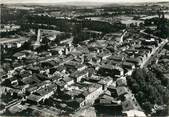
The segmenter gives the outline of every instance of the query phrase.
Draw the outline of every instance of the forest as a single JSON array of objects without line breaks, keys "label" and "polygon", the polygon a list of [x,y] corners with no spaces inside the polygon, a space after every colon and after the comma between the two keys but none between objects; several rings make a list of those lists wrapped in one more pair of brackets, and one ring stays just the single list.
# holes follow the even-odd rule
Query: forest
[{"label": "forest", "polygon": [[[127,81],[129,86],[134,94],[135,94],[136,98],[140,104],[143,109],[144,109],[146,113],[150,113],[152,112],[152,108],[154,108],[154,105],[159,105],[157,106],[161,107],[161,108],[157,109],[155,115],[153,116],[158,115],[163,116],[168,114],[169,100],[169,79],[164,77],[162,73],[159,69],[155,68],[153,69],[157,71],[155,72],[153,72],[149,70],[145,69],[138,69],[134,72],[133,72],[132,76],[127,78]],[[165,108],[161,109],[163,107]]]}]

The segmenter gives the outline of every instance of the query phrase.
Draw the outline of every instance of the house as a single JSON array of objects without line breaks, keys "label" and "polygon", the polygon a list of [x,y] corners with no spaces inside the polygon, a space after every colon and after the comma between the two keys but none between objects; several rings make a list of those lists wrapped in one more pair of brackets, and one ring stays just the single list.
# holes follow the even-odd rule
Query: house
[{"label": "house", "polygon": [[61,60],[59,65],[63,65],[68,62],[74,59],[75,58],[71,55],[67,55],[65,59],[64,57],[62,61]]},{"label": "house", "polygon": [[49,74],[53,76],[57,74],[58,73],[65,73],[66,71],[66,67],[63,65],[58,65],[60,66],[56,66],[49,69]]},{"label": "house", "polygon": [[23,63],[16,62],[15,61],[12,65],[14,69],[14,70],[21,69],[25,66],[24,65]]},{"label": "house", "polygon": [[135,69],[135,64],[130,62],[124,62],[123,61],[122,66],[124,69],[129,69],[130,70]]},{"label": "house", "polygon": [[158,42],[154,40],[156,39],[152,38],[151,39],[147,40],[149,39],[142,40],[142,43],[140,44],[145,45],[155,45],[157,47],[158,46]]},{"label": "house", "polygon": [[102,32],[97,31],[93,30],[83,29],[85,30],[81,31],[87,35],[89,35],[93,38],[97,38],[101,36]]},{"label": "house", "polygon": [[79,63],[80,62],[71,61],[66,63],[65,62],[65,66],[69,69],[73,69],[76,70],[81,71],[87,68],[88,67],[84,65]]},{"label": "house", "polygon": [[84,105],[84,99],[82,98],[77,98],[74,100],[70,100],[66,102],[68,106],[69,106],[75,109],[82,108]]},{"label": "house", "polygon": [[98,84],[102,85],[102,89],[104,90],[107,90],[107,87],[112,84],[113,80],[113,78],[109,77],[105,77],[99,81]]},{"label": "house", "polygon": [[140,110],[140,108],[139,104],[131,99],[126,99],[128,100],[122,101],[122,107],[123,111],[137,110]]},{"label": "house", "polygon": [[74,83],[74,79],[69,77],[64,77],[62,80],[66,83],[67,87],[69,85],[72,85]]},{"label": "house", "polygon": [[69,99],[74,100],[77,98],[82,97],[79,95],[83,92],[82,91],[74,89],[73,90],[65,91],[64,92],[63,97],[62,95],[62,99],[67,100],[71,100]]},{"label": "house", "polygon": [[79,71],[81,71],[87,68],[87,66],[82,64],[78,64],[80,65],[76,66],[76,69]]},{"label": "house", "polygon": [[24,69],[29,70],[33,73],[39,73],[40,69],[38,66],[34,66],[30,65],[32,66],[28,66]]},{"label": "house", "polygon": [[114,98],[108,95],[104,94],[99,98],[99,104],[111,104],[114,99]]},{"label": "house", "polygon": [[118,96],[117,93],[116,86],[112,85],[109,85],[107,89],[109,89],[107,90],[111,92],[111,96],[113,97],[117,97]]},{"label": "house", "polygon": [[25,84],[35,84],[36,83],[34,79],[36,77],[29,76],[28,77],[24,77],[21,81]]},{"label": "house", "polygon": [[85,90],[82,94],[82,96],[85,100],[84,105],[88,105],[89,103],[89,105],[93,104],[96,99],[104,92],[102,89],[102,85],[98,84],[93,84],[86,89],[88,90]]},{"label": "house", "polygon": [[93,75],[91,76],[86,78],[85,80],[90,81],[88,82],[96,83],[100,81],[101,77]]},{"label": "house", "polygon": [[74,78],[75,82],[80,82],[82,78],[87,77],[88,77],[89,73],[87,69],[82,70],[84,71],[77,71],[71,74],[70,73],[70,77]]},{"label": "house", "polygon": [[16,53],[12,56],[16,59],[21,59],[26,58],[26,54],[22,52],[18,52]]},{"label": "house", "polygon": [[8,109],[11,114],[17,114],[21,112],[23,112],[21,111],[28,109],[26,107],[19,104],[17,104],[12,106]]},{"label": "house", "polygon": [[35,92],[39,89],[39,87],[35,85],[30,85],[26,90],[26,94],[31,94]]},{"label": "house", "polygon": [[100,63],[102,59],[100,57],[96,56],[97,57],[93,57],[92,56],[91,61],[95,63]]},{"label": "house", "polygon": [[2,83],[5,85],[18,85],[18,81],[17,77],[8,77],[10,78],[6,78]]},{"label": "house", "polygon": [[108,58],[108,59],[116,61],[122,61],[123,59],[123,57],[121,56],[117,56],[113,55]]},{"label": "house", "polygon": [[27,102],[34,104],[38,104],[41,100],[41,96],[36,95],[34,94],[30,94],[27,98]]},{"label": "house", "polygon": [[48,50],[53,54],[51,55],[59,55],[57,54],[62,55],[63,55],[64,51],[64,46],[56,46],[58,47],[54,47]]},{"label": "house", "polygon": [[50,81],[45,81],[43,82],[34,84],[30,84],[28,88],[26,88],[26,92],[27,94],[31,94],[42,88],[43,88],[49,85],[50,83]]},{"label": "house", "polygon": [[39,63],[41,64],[41,67],[53,67],[58,65],[58,62],[57,62],[53,60],[44,62]]},{"label": "house", "polygon": [[112,76],[112,77],[116,76],[120,76],[124,75],[124,71],[121,67],[114,65],[106,64],[104,64],[100,66],[99,73],[103,74],[105,77],[105,75],[108,76]]},{"label": "house", "polygon": [[55,74],[50,77],[49,78],[51,81],[56,82],[60,80],[61,78],[62,77],[58,74]]},{"label": "house", "polygon": [[19,72],[19,76],[22,78],[27,77],[33,74],[32,73],[31,71],[22,69],[23,70]]},{"label": "house", "polygon": [[116,81],[117,86],[127,86],[127,82],[125,77],[120,77],[122,78],[118,78]]},{"label": "house", "polygon": [[49,67],[43,67],[45,68],[40,67],[39,69],[41,74],[45,73],[48,74],[50,73],[50,71]]},{"label": "house", "polygon": [[125,58],[126,62],[134,63],[136,67],[140,65],[142,60],[138,58],[126,58],[126,60]]},{"label": "house", "polygon": [[1,115],[5,113],[6,112],[6,108],[4,107],[6,107],[6,103],[1,101],[0,104],[1,110],[0,108],[0,113]]},{"label": "house", "polygon": [[121,86],[116,88],[117,94],[119,97],[122,97],[129,92],[129,89],[124,86]]},{"label": "house", "polygon": [[[118,66],[119,66],[121,62],[113,60],[111,60],[109,61],[111,65]],[[107,59],[106,61],[108,61]]]},{"label": "house", "polygon": [[36,76],[40,81],[44,81],[49,79],[46,75],[42,74],[36,74]]},{"label": "house", "polygon": [[45,87],[40,89],[33,93],[34,94],[38,96],[39,96],[41,97],[37,99],[41,100],[39,101],[47,99],[54,94],[54,92],[57,88],[58,87],[54,84],[51,84]]},{"label": "house", "polygon": [[64,45],[68,44],[70,48],[72,45],[73,37],[71,37],[64,40],[62,40],[61,39],[60,44],[64,44]]},{"label": "house", "polygon": [[43,57],[48,57],[53,55],[49,52],[45,51],[38,54],[40,55],[38,56]]},{"label": "house", "polygon": [[105,52],[101,53],[98,55],[101,59],[101,60],[105,60],[111,56],[113,54],[109,53],[103,53]]},{"label": "house", "polygon": [[57,86],[57,88],[60,92],[61,91],[65,88],[66,83],[64,81],[60,81],[56,80],[54,81]]},{"label": "house", "polygon": [[145,113],[143,111],[135,110],[130,110],[128,111],[123,111],[123,114],[121,115],[128,117],[146,117]]},{"label": "house", "polygon": [[2,68],[0,66],[0,78],[2,78],[6,76],[6,71]]}]

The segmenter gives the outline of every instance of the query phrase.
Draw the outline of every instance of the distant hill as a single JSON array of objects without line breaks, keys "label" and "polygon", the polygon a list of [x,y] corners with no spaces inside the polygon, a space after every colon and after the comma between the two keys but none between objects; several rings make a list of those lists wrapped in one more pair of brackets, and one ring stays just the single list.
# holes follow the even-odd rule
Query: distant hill
[{"label": "distant hill", "polygon": [[81,6],[88,7],[98,7],[102,6],[106,7],[121,6],[135,6],[150,5],[160,5],[164,6],[169,7],[169,2],[148,2],[134,3],[130,3],[126,2],[125,4],[125,2],[121,3],[101,2],[83,2],[76,1],[72,2],[64,2],[48,3],[7,3],[8,5],[23,6],[21,5],[28,6],[57,6],[61,7],[68,6],[78,6],[83,7]]}]

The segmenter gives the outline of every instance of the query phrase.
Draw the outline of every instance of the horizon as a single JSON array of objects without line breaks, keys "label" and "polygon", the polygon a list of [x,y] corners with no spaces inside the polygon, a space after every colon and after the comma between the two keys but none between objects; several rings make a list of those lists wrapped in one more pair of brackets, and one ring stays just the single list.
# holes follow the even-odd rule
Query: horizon
[{"label": "horizon", "polygon": [[41,4],[39,3],[45,3],[43,4],[47,3],[51,4],[50,3],[58,4],[56,3],[67,3],[65,4],[72,3],[81,3],[79,2],[84,3],[88,3],[86,2],[93,3],[100,3],[100,4],[104,3],[108,4],[115,3],[144,3],[151,2],[149,3],[156,2],[169,2],[169,0],[115,0],[117,1],[111,0],[56,0],[58,1],[54,0],[49,0],[51,1],[47,0],[35,0],[37,1],[33,0],[1,0],[1,4],[11,4],[15,3],[13,4],[17,3],[15,4],[20,3],[24,3],[22,4],[27,3],[33,3],[37,4],[37,3]]}]

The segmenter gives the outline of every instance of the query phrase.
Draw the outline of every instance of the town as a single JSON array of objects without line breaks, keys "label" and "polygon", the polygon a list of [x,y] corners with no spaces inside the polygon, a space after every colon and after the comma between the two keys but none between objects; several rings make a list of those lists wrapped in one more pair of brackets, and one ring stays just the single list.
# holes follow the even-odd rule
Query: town
[{"label": "town", "polygon": [[169,111],[169,16],[169,7],[165,6],[166,2],[159,5],[153,4],[143,4],[136,6],[126,6],[122,8],[118,6],[81,7],[57,6],[50,6],[36,5],[32,7],[28,6],[15,6],[7,4],[1,4],[2,13],[1,36],[0,40],[1,54],[0,80],[1,88],[0,114],[3,116],[70,116],[74,117],[88,116],[92,117],[97,116],[123,116],[132,117],[137,116],[141,117],[152,116],[167,116]]}]

